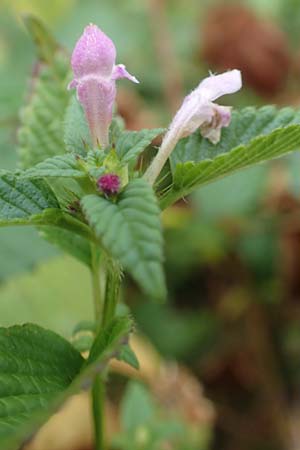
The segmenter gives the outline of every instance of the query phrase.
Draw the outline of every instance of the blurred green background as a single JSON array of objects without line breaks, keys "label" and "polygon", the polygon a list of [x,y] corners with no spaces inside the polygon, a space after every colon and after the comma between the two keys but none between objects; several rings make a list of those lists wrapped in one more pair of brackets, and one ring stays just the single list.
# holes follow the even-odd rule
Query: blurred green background
[{"label": "blurred green background", "polygon": [[[216,408],[217,416],[210,448],[224,450],[299,449],[300,370],[300,154],[294,154],[283,159],[249,169],[203,188],[165,213],[166,269],[170,294],[166,305],[156,305],[143,298],[131,281],[127,280],[124,296],[132,308],[139,328],[166,359],[175,359],[190,368],[205,386],[206,393]],[[22,23],[22,14],[33,13],[42,20],[69,51],[87,23],[95,22],[113,39],[118,50],[118,58],[141,82],[138,87],[121,82],[118,96],[118,110],[131,129],[167,125],[184,95],[208,73],[236,67],[243,71],[244,89],[227,101],[235,107],[268,104],[300,106],[300,0],[199,1],[192,0],[0,0],[0,168],[14,168],[17,163],[17,132],[20,106],[24,103],[35,58],[35,51]],[[0,229],[0,326],[28,322],[36,322],[69,337],[77,321],[92,318],[92,310],[88,270],[70,257],[64,256],[40,238],[37,231],[29,228]]]}]

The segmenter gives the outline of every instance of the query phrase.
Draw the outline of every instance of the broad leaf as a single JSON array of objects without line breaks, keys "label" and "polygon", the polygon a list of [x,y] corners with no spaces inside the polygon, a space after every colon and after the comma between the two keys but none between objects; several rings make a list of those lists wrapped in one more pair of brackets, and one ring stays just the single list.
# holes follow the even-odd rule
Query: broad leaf
[{"label": "broad leaf", "polygon": [[71,99],[65,115],[64,122],[64,140],[65,146],[68,151],[76,154],[85,155],[90,147],[92,149],[92,143],[88,126],[83,109],[82,108],[75,95]]},{"label": "broad leaf", "polygon": [[151,143],[154,139],[164,132],[164,129],[161,128],[157,129],[146,129],[138,131],[126,131],[122,132],[117,140],[116,145],[116,151],[121,161],[125,163],[135,163],[137,158]]},{"label": "broad leaf", "polygon": [[0,379],[1,383],[0,396],[0,447],[9,450],[17,450],[21,444],[28,441],[32,436],[66,400],[70,396],[83,389],[88,389],[91,385],[96,374],[103,371],[111,358],[118,356],[120,349],[128,339],[128,335],[132,328],[132,321],[124,316],[114,320],[103,330],[99,333],[91,350],[91,356],[88,361],[84,361],[79,352],[61,337],[50,331],[45,330],[35,325],[26,325],[0,329]]},{"label": "broad leaf", "polygon": [[[79,373],[84,361],[80,354],[64,339],[52,332],[43,329],[35,325],[26,325],[0,329],[0,379],[1,383],[0,396],[0,448],[15,448],[23,439],[23,429],[32,418],[37,419],[37,414],[43,414],[52,401],[63,393],[70,385],[74,379]],[[12,439],[13,445],[8,442]]]},{"label": "broad leaf", "polygon": [[162,209],[181,197],[187,195],[196,187],[208,183],[246,167],[281,156],[289,152],[300,149],[300,111],[295,111],[290,108],[277,109],[271,105],[257,110],[253,108],[245,108],[239,112],[235,111],[230,126],[222,131],[222,139],[217,145],[213,145],[208,140],[201,137],[198,131],[188,138],[182,139],[178,144],[171,156],[171,167],[173,175],[173,184],[163,195],[161,200]]},{"label": "broad leaf", "polygon": [[27,170],[22,175],[23,178],[48,178],[53,177],[60,178],[58,177],[71,178],[83,178],[87,175],[78,167],[78,162],[75,156],[70,154],[60,155],[49,158],[39,163],[33,167]]},{"label": "broad leaf", "polygon": [[39,215],[48,210],[58,209],[59,207],[57,200],[52,191],[44,181],[40,180],[24,180],[12,174],[8,174],[0,176],[0,225],[6,224],[29,223],[32,217]]},{"label": "broad leaf", "polygon": [[152,189],[144,179],[135,179],[128,184],[116,203],[112,202],[108,199],[95,195],[85,196],[82,200],[82,206],[84,213],[104,248],[128,270],[133,277],[150,296],[161,298],[165,296],[165,282],[162,264],[163,258],[163,243],[160,219],[160,211]]}]

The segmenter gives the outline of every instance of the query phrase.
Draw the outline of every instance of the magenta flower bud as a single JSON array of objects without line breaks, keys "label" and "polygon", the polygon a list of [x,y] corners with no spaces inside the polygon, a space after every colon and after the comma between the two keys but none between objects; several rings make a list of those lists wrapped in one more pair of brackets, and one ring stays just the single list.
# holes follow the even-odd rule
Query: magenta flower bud
[{"label": "magenta flower bud", "polygon": [[97,184],[100,191],[109,196],[109,195],[113,195],[118,193],[120,189],[121,183],[119,176],[115,174],[105,174],[98,179]]},{"label": "magenta flower bud", "polygon": [[94,146],[99,145],[105,148],[109,143],[109,127],[112,120],[113,106],[116,95],[116,88],[115,83],[117,79],[126,78],[138,84],[138,79],[128,73],[124,65],[115,65],[116,55],[116,50],[113,42],[95,25],[90,24],[85,29],[83,34],[77,42],[73,51],[71,62],[74,78],[69,85],[69,89],[73,88],[77,88],[77,97],[84,109]]}]

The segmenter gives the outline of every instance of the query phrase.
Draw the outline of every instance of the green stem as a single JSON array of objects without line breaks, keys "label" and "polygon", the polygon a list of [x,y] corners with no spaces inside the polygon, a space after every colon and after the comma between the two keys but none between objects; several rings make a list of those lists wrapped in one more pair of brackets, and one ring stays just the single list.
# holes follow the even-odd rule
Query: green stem
[{"label": "green stem", "polygon": [[[104,450],[105,446],[104,441],[104,432],[105,424],[104,426],[105,394],[105,383],[100,374],[97,374],[94,380],[91,392],[92,402],[92,409],[94,426],[95,444],[95,450]],[[97,333],[101,327],[102,316],[103,312],[103,301],[102,296],[103,289],[101,289],[100,278],[100,266],[97,248],[95,245],[91,244],[91,254],[92,258],[91,271],[94,306],[96,326]]]},{"label": "green stem", "polygon": [[104,327],[114,318],[119,297],[120,287],[120,280],[121,276],[119,267],[114,262],[110,261],[107,268],[106,290],[105,295],[105,300],[102,319],[102,326]]},{"label": "green stem", "polygon": [[104,432],[105,426],[104,422],[105,406],[105,383],[100,374],[98,374],[95,378],[92,388],[92,408],[94,423],[95,445],[95,450],[104,450],[105,446]]},{"label": "green stem", "polygon": [[[106,260],[106,268],[102,268],[103,282],[103,287],[100,281],[100,267],[97,248],[92,244],[92,267],[91,269],[94,301],[95,315],[97,326],[97,331],[108,324],[114,317],[119,296],[120,284],[120,270],[118,266],[110,260]],[[104,450],[105,446],[104,430],[105,430],[104,416],[105,412],[105,374],[98,374],[95,378],[92,388],[92,409],[94,422],[95,442],[95,450]],[[103,293],[104,295],[104,306],[103,303]]]},{"label": "green stem", "polygon": [[93,292],[94,308],[97,330],[99,329],[101,322],[102,313],[103,305],[101,288],[100,283],[100,267],[97,249],[95,245],[91,244],[91,253],[92,265],[91,269],[92,285]]}]

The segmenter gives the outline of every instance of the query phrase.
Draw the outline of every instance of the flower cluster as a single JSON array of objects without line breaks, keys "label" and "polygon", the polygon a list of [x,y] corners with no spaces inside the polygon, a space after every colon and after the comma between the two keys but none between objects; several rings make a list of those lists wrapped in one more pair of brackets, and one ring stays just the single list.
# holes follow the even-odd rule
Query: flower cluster
[{"label": "flower cluster", "polygon": [[[86,27],[83,34],[78,41],[73,51],[71,63],[74,75],[74,79],[70,83],[69,88],[76,88],[78,100],[83,106],[89,126],[94,146],[101,145],[104,149],[109,143],[109,127],[112,120],[113,106],[116,95],[116,79],[125,78],[137,83],[137,78],[128,73],[124,65],[115,65],[116,51],[114,44],[97,26],[91,24]],[[156,156],[145,174],[146,179],[153,184],[178,141],[199,129],[202,136],[215,144],[219,142],[222,128],[230,125],[231,115],[231,108],[213,103],[216,99],[224,95],[234,93],[242,87],[241,73],[237,70],[232,70],[219,75],[211,75],[203,80],[184,100],[182,105],[174,117],[164,138],[161,146]]]}]

